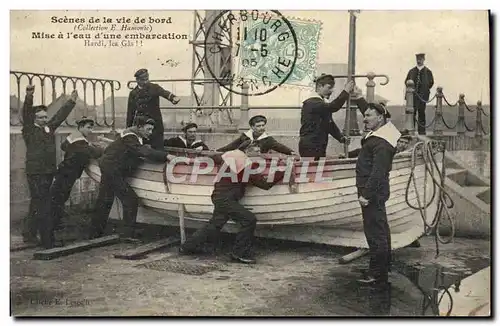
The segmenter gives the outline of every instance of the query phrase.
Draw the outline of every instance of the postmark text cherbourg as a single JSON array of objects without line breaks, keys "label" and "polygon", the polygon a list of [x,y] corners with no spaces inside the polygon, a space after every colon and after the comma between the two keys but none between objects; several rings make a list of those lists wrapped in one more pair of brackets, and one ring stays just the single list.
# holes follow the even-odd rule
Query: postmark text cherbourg
[{"label": "postmark text cherbourg", "polygon": [[[257,96],[266,94],[276,89],[292,76],[297,61],[298,49],[298,40],[292,25],[283,15],[277,11],[241,10],[237,11],[224,11],[216,17],[208,29],[206,41],[205,62],[210,74],[226,89],[236,94],[242,94],[242,86],[246,83],[249,87],[248,96]],[[224,54],[230,56],[234,62],[240,62],[240,68],[227,70],[223,74],[216,70],[212,61],[215,54]],[[256,73],[249,73],[250,70]]]}]

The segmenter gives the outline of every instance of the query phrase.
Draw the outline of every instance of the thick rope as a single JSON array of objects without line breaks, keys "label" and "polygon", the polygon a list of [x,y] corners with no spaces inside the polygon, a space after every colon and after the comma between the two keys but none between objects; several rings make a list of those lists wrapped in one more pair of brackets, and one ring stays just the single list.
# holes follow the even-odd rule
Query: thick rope
[{"label": "thick rope", "polygon": [[[439,257],[439,243],[445,244],[449,243],[453,240],[455,232],[455,225],[449,211],[454,205],[453,201],[445,189],[445,168],[444,151],[443,154],[442,166],[440,170],[436,159],[434,149],[432,145],[435,144],[432,140],[418,142],[412,150],[411,161],[411,170],[406,189],[405,198],[409,207],[420,211],[424,226],[424,232],[427,236],[434,232],[436,248],[436,257]],[[425,168],[424,181],[423,199],[421,199],[416,182],[415,170],[418,157],[423,159]],[[451,223],[451,234],[449,238],[445,240],[440,233],[440,227],[444,210],[446,217]],[[435,215],[430,223],[427,222],[427,209],[434,201],[437,196],[438,206]],[[411,204],[409,200],[410,185],[412,184],[412,180],[416,196],[418,207]],[[427,202],[427,182],[430,177],[432,184],[432,189],[430,198]],[[435,175],[438,171],[439,178]]]},{"label": "thick rope", "polygon": [[453,105],[449,103],[445,96],[444,95],[443,93],[443,98],[446,104],[450,107],[454,107],[458,105],[459,103],[459,101],[458,101],[454,104]]},{"label": "thick rope", "polygon": [[463,122],[465,129],[466,127],[467,131],[471,132],[475,130],[474,128],[469,128],[466,123],[465,118]]},{"label": "thick rope", "polygon": [[427,129],[428,128],[434,123],[436,119],[436,115],[435,115],[429,124],[425,125],[423,125],[417,120],[419,119],[415,119],[416,122],[418,126],[419,126],[423,127]]},{"label": "thick rope", "polygon": [[474,110],[469,108],[469,107],[465,102],[464,104],[466,109],[470,112],[474,112]]},{"label": "thick rope", "polygon": [[417,98],[422,102],[424,102],[428,104],[429,103],[433,101],[436,97],[437,93],[435,94],[434,95],[431,99],[427,100],[427,101],[422,98],[417,92],[412,93],[415,95],[416,95]]},{"label": "thick rope", "polygon": [[453,125],[455,126],[450,127],[446,122],[443,115],[442,114],[441,119],[442,121],[445,126],[449,129],[455,129],[458,124],[459,120],[458,118],[455,124]]}]

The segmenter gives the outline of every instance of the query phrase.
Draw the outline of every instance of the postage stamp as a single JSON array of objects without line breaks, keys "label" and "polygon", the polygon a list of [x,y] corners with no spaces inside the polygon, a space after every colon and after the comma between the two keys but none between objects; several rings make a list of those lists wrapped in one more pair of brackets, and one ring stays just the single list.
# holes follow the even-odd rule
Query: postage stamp
[{"label": "postage stamp", "polygon": [[[208,29],[205,41],[205,61],[207,69],[213,77],[226,89],[236,94],[242,94],[243,83],[249,85],[248,96],[257,96],[266,94],[274,90],[286,82],[293,74],[300,53],[296,33],[292,24],[278,11],[238,10],[240,11],[224,11],[215,18]],[[234,63],[238,63],[236,69],[227,70],[224,75],[217,71],[218,60],[213,60],[214,56],[229,48],[231,49],[230,59]],[[227,41],[231,44],[223,44]]]},{"label": "postage stamp", "polygon": [[[297,18],[288,18],[297,37],[298,46],[295,54],[294,51],[293,40],[289,39],[282,44],[278,43],[277,37],[270,37],[267,44],[268,47],[277,50],[270,53],[275,56],[266,60],[259,60],[255,50],[261,48],[261,41],[257,38],[250,38],[242,42],[242,53],[239,57],[237,70],[241,76],[247,79],[260,78],[271,70],[275,62],[281,57],[288,58],[293,58],[296,54],[297,60],[290,76],[282,83],[283,85],[304,86],[312,86],[317,68],[317,59],[319,39],[321,30],[321,22],[317,21],[301,20]],[[242,21],[240,29],[248,31],[248,34],[253,35],[260,33],[264,26],[263,21],[255,21]],[[275,75],[269,75],[273,83],[279,82]],[[249,58],[257,61],[255,65],[248,64]]]}]

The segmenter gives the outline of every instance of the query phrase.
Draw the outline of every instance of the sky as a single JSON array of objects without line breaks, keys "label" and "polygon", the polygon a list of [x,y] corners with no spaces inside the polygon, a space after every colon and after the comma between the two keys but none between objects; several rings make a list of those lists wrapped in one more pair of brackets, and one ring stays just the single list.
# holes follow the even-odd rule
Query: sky
[{"label": "sky", "polygon": [[[128,96],[126,81],[132,80],[135,71],[142,67],[150,69],[150,79],[191,78],[192,68],[192,46],[188,41],[192,38],[194,15],[192,11],[11,11],[10,70],[113,79],[122,82],[121,89],[116,92],[116,96]],[[391,104],[403,104],[404,80],[409,69],[415,65],[415,53],[426,52],[426,64],[433,72],[437,86],[442,86],[449,101],[455,103],[459,93],[465,93],[467,102],[473,104],[481,98],[484,104],[489,104],[489,38],[488,15],[486,11],[362,11],[357,19],[356,60],[356,73],[363,74],[371,71],[389,76],[390,82],[385,86],[377,85],[376,93],[388,99]],[[60,18],[68,17],[88,19],[92,17],[138,17],[171,18],[172,24],[152,24],[153,32],[187,34],[188,40],[146,40],[141,46],[121,47],[94,47],[84,46],[84,40],[64,39],[32,39],[32,32],[59,33],[75,32],[76,24],[51,23],[52,16]],[[318,21],[322,23],[317,63],[347,63],[348,45],[349,15],[346,11],[281,11],[287,17]],[[286,86],[264,96],[250,97],[250,105],[298,105],[312,90]],[[180,96],[190,95],[189,83],[164,84]],[[14,85],[11,80],[11,95],[16,93]],[[357,81],[364,90],[365,81]],[[164,64],[168,60],[175,65]]]}]

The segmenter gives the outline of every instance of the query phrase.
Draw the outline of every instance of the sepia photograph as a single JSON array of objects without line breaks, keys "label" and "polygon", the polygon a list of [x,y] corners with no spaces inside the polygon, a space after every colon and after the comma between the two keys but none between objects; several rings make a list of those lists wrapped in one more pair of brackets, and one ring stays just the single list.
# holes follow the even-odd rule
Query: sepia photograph
[{"label": "sepia photograph", "polygon": [[490,10],[394,10],[352,9],[325,10],[249,9],[143,10],[9,10],[10,180],[10,318],[35,317],[420,317],[491,317],[492,196],[491,192],[492,18]]}]

